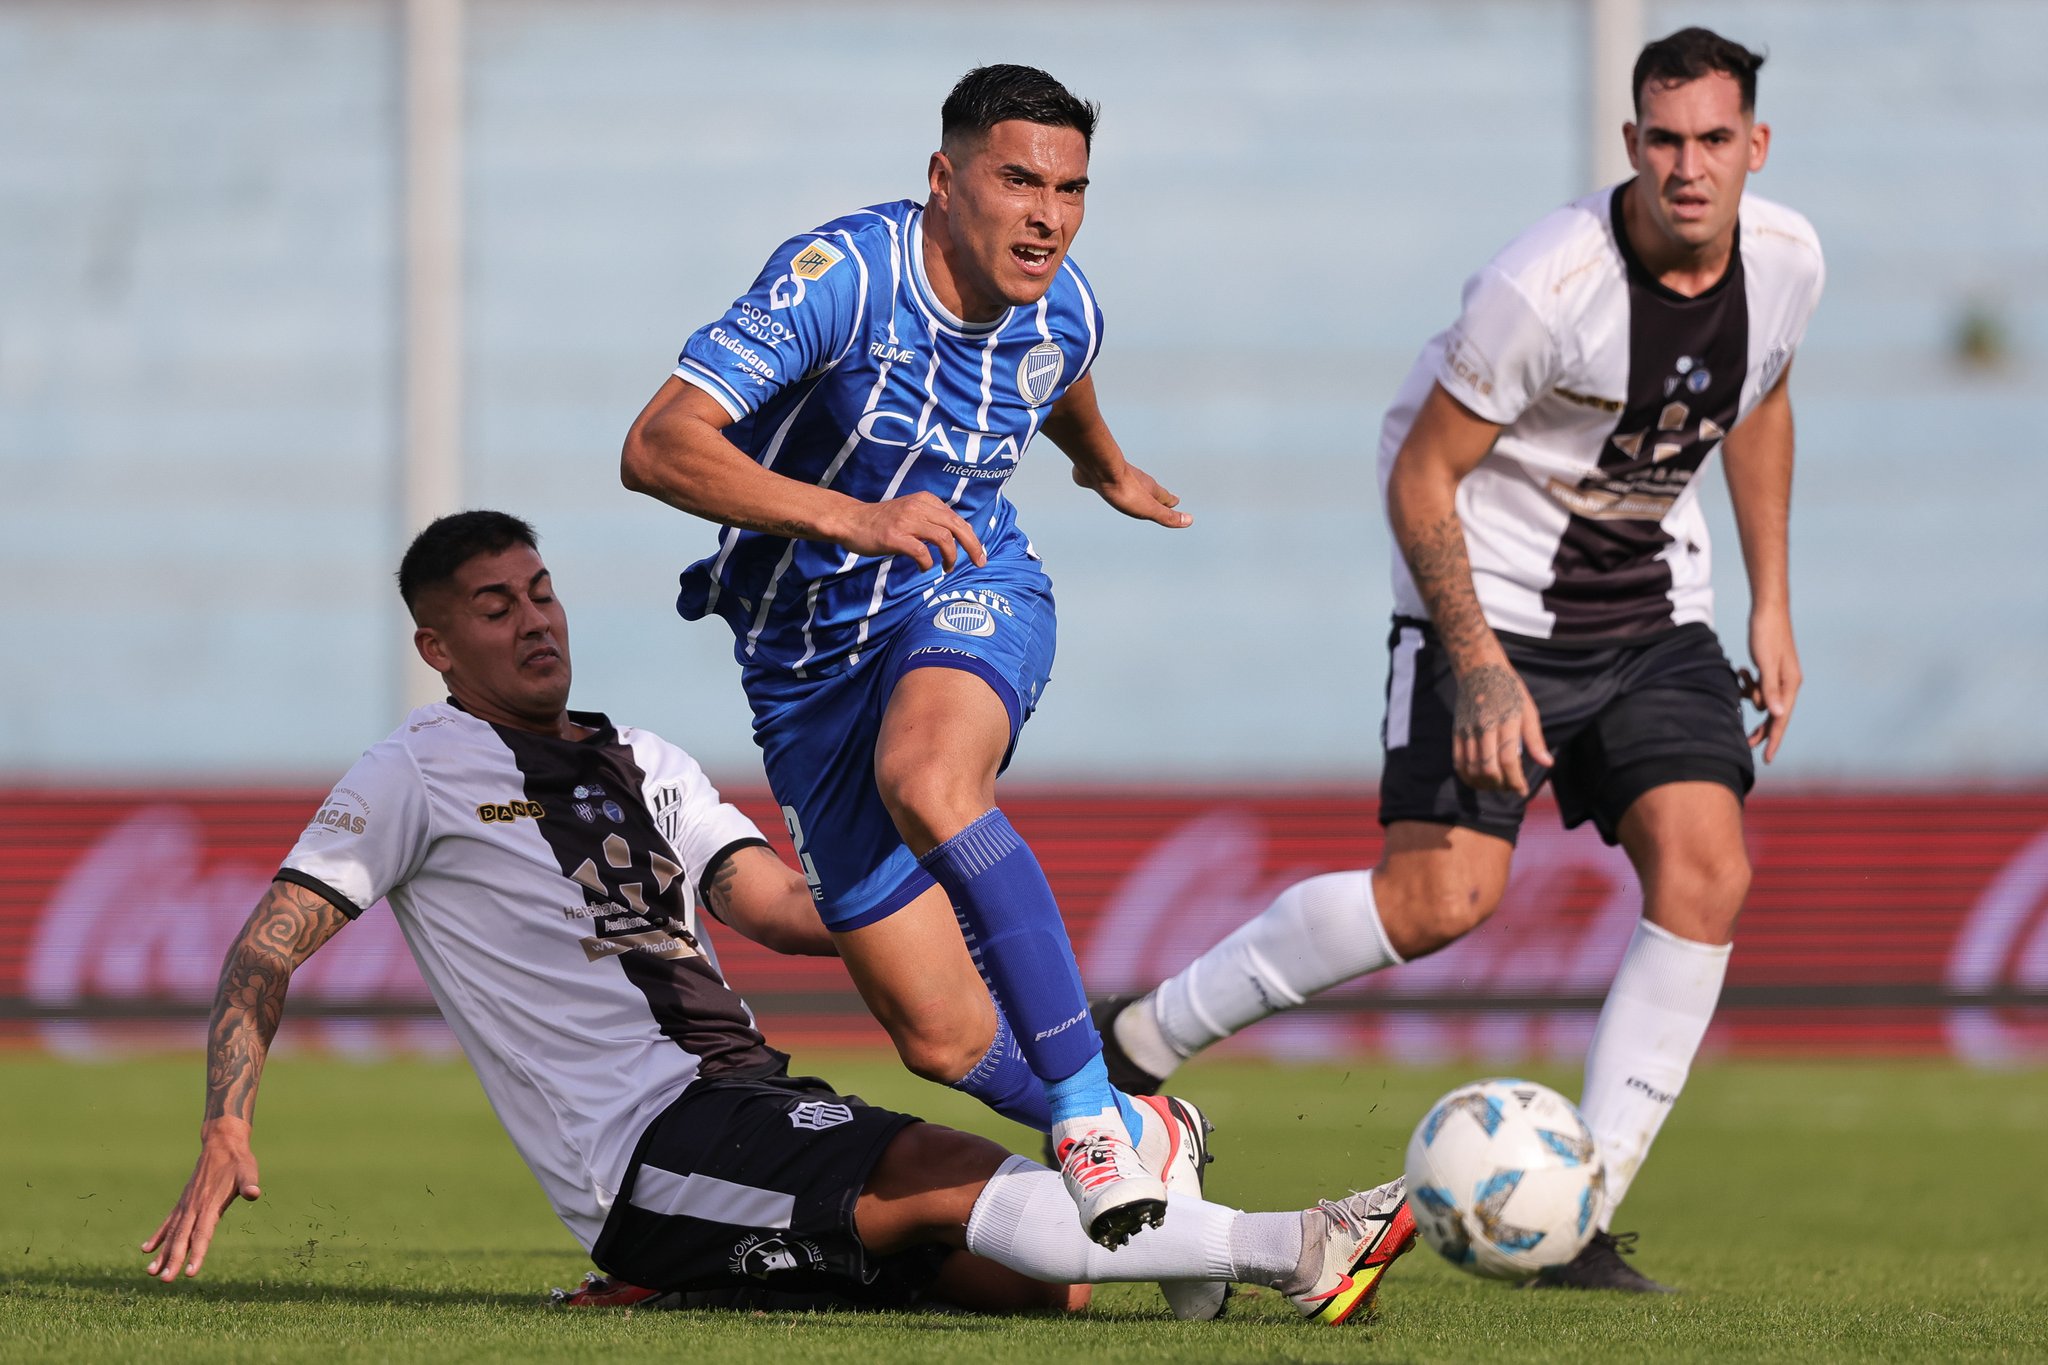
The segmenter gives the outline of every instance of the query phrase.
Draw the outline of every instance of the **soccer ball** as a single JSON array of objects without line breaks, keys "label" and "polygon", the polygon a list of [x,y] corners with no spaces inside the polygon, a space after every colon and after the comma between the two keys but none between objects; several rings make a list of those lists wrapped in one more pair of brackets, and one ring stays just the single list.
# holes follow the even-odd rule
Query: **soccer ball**
[{"label": "soccer ball", "polygon": [[1406,1153],[1406,1191],[1421,1236],[1445,1259],[1481,1277],[1524,1280],[1543,1269],[1568,1263],[1583,1249],[1596,1229],[1604,1194],[1604,1172],[1596,1141],[1575,1107],[1552,1089],[1520,1079],[1490,1079],[1472,1083],[1447,1094],[1430,1109],[1413,1134]]}]

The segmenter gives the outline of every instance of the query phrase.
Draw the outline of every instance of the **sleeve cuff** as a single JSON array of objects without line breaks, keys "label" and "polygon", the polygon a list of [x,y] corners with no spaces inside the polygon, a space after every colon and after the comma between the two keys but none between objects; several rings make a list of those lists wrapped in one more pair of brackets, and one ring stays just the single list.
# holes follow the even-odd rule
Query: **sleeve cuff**
[{"label": "sleeve cuff", "polygon": [[320,896],[352,921],[360,918],[366,907],[359,907],[351,900],[317,877],[290,867],[281,867],[273,879],[297,885]]},{"label": "sleeve cuff", "polygon": [[698,903],[722,923],[727,923],[711,905],[708,896],[708,888],[715,875],[729,858],[741,850],[750,847],[773,848],[766,840],[756,835],[736,839],[721,847],[707,862],[704,870],[697,882]]},{"label": "sleeve cuff", "polygon": [[728,385],[692,360],[684,358],[673,371],[674,376],[708,394],[735,421],[743,420],[750,414],[742,399]]},{"label": "sleeve cuff", "polygon": [[1454,371],[1447,361],[1437,371],[1436,382],[1461,407],[1479,420],[1502,427],[1511,425],[1521,416],[1521,410],[1509,411],[1490,397],[1478,394]]}]

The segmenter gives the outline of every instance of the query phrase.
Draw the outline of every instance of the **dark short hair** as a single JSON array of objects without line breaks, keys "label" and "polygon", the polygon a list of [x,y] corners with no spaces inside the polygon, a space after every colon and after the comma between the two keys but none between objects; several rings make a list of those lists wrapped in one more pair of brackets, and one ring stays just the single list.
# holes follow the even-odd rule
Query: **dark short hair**
[{"label": "dark short hair", "polygon": [[1636,113],[1640,118],[1642,94],[1647,83],[1683,84],[1717,72],[1737,80],[1744,114],[1754,113],[1757,75],[1766,58],[1703,27],[1686,27],[1645,46],[1634,67],[1632,88]]},{"label": "dark short hair", "polygon": [[1084,145],[1092,149],[1092,137],[1100,105],[1076,97],[1048,73],[1033,67],[1010,64],[997,64],[972,69],[957,82],[941,107],[942,141],[961,135],[985,136],[998,122],[1017,120],[1048,126],[1074,128],[1083,135]]},{"label": "dark short hair", "polygon": [[439,517],[415,537],[402,558],[396,579],[402,599],[417,621],[416,600],[422,592],[451,581],[464,564],[479,555],[499,553],[519,544],[538,550],[537,536],[530,523],[505,513],[491,510],[471,510]]}]

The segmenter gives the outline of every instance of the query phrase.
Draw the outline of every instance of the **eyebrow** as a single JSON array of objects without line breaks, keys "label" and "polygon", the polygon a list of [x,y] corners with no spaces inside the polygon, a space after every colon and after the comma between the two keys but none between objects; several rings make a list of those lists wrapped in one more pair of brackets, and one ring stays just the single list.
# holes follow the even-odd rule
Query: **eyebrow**
[{"label": "eyebrow", "polygon": [[[512,590],[508,584],[501,582],[480,585],[471,593],[471,600],[487,594],[493,594],[508,597],[512,596]],[[543,568],[531,577],[526,586],[529,592],[543,580],[550,577],[549,569]]]},{"label": "eyebrow", "polygon": [[[1649,138],[1663,138],[1684,140],[1688,135],[1672,129],[1653,124],[1645,126],[1642,130],[1642,136]],[[1718,135],[1735,136],[1737,131],[1734,127],[1724,125],[1708,129],[1690,136],[1702,138]]]},{"label": "eyebrow", "polygon": [[[1036,184],[1046,183],[1043,175],[1029,167],[1016,163],[1008,163],[999,168],[999,174],[1022,177]],[[1090,183],[1087,175],[1059,182],[1059,189],[1084,188]]]}]

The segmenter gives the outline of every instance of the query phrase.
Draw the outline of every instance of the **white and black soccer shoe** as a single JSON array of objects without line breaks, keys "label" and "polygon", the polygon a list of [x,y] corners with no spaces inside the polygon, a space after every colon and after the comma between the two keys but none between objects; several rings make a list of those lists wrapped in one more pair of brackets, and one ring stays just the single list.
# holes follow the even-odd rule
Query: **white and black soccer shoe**
[{"label": "white and black soccer shoe", "polygon": [[[1212,1160],[1207,1140],[1214,1127],[1192,1103],[1177,1097],[1141,1095],[1132,1099],[1145,1110],[1146,1130],[1140,1145],[1140,1158],[1161,1172],[1169,1196],[1203,1198],[1207,1164]],[[1229,1292],[1229,1283],[1222,1281],[1159,1281],[1170,1309],[1179,1320],[1210,1321],[1222,1315]]]}]

